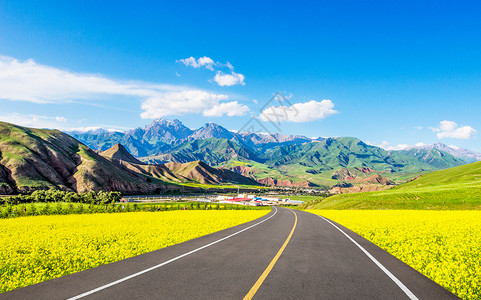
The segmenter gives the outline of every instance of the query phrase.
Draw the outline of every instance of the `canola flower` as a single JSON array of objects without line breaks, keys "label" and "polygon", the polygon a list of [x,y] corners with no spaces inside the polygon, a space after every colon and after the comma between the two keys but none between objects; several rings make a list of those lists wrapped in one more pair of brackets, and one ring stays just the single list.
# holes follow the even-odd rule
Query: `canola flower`
[{"label": "canola flower", "polygon": [[37,216],[0,220],[0,292],[4,292],[50,279],[91,268],[176,244],[253,220],[267,214],[269,210],[223,211],[210,210],[212,211],[179,211],[152,213],[137,212],[118,214],[108,214]]},{"label": "canola flower", "polygon": [[330,219],[350,229],[364,237],[463,299],[481,299],[481,211],[420,211],[398,210],[379,211],[355,210],[313,210],[312,212]]}]

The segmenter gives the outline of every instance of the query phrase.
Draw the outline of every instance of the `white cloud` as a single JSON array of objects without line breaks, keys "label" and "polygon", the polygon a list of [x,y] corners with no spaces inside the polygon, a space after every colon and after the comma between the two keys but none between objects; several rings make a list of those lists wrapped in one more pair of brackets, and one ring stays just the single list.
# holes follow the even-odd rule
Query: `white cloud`
[{"label": "white cloud", "polygon": [[430,128],[433,132],[437,132],[437,137],[440,139],[446,138],[465,139],[470,139],[475,135],[476,131],[473,127],[469,126],[465,126],[459,127],[456,122],[444,120],[440,122],[439,128]]},{"label": "white cloud", "polygon": [[225,65],[225,66],[231,70],[232,72],[234,70],[234,66],[229,62],[227,61]]},{"label": "white cloud", "polygon": [[81,74],[55,68],[37,63],[31,59],[23,61],[8,57],[0,56],[0,99],[16,101],[25,101],[37,103],[66,103],[78,100],[97,100],[102,96],[113,96],[117,95],[134,96],[142,98],[150,97],[154,96],[160,92],[181,90],[186,88],[178,86],[135,81],[125,82],[110,79],[101,75],[95,74]]},{"label": "white cloud", "polygon": [[413,148],[416,147],[420,147],[427,144],[425,144],[421,142],[415,144],[415,146],[407,144],[405,144],[391,145],[391,143],[387,141],[383,141],[382,143],[377,145],[373,143],[370,142],[366,142],[366,144],[379,147],[389,151],[408,150]]},{"label": "white cloud", "polygon": [[220,86],[231,86],[239,84],[244,86],[245,82],[244,81],[245,77],[243,74],[237,73],[236,73],[232,71],[231,74],[225,74],[220,71],[218,71],[214,77],[214,81]]},{"label": "white cloud", "polygon": [[418,130],[422,130],[423,128],[423,126],[415,126],[414,128]]},{"label": "white cloud", "polygon": [[313,100],[305,103],[297,103],[290,106],[271,106],[264,110],[259,117],[262,121],[279,122],[285,121],[296,122],[308,122],[316,120],[323,119],[330,115],[336,114],[338,112],[332,108],[334,108],[334,103],[330,100],[323,100],[320,102]]},{"label": "white cloud", "polygon": [[[220,101],[228,100],[228,96],[223,94],[217,94],[199,90],[185,90],[187,91],[165,93],[149,98],[142,103],[141,107],[144,111],[140,116],[145,119],[150,118],[157,118],[169,115],[181,115],[191,113],[202,113],[207,116],[216,116],[224,114],[231,116],[243,114],[249,110],[247,106],[239,104],[237,101],[224,103],[220,103]],[[234,109],[241,110],[238,112],[228,112],[228,109]]]},{"label": "white cloud", "polygon": [[412,146],[407,144],[397,144],[399,145],[391,146],[383,147],[384,149],[389,151],[396,150],[407,150],[412,148]]},{"label": "white cloud", "polygon": [[383,141],[381,144],[377,145],[370,143],[370,145],[376,146],[384,149],[388,151],[399,150],[406,150],[412,148],[413,146],[406,144],[390,145],[392,144],[387,141]]},{"label": "white cloud", "polygon": [[[227,106],[217,107],[220,101],[224,101],[228,99],[227,95],[188,88],[184,86],[167,85],[136,81],[123,81],[115,80],[96,74],[81,74],[55,68],[37,63],[32,60],[20,61],[13,58],[0,56],[0,99],[15,101],[24,101],[38,103],[53,103],[58,104],[83,101],[92,105],[98,104],[97,100],[103,96],[115,96],[119,95],[136,97],[142,100],[142,118],[155,118],[170,115],[177,115],[189,113],[202,113],[206,111],[213,113],[225,108]],[[31,117],[23,117],[15,124],[31,125]],[[210,58],[204,57],[195,62],[204,66],[213,62]],[[240,111],[235,114],[245,113],[247,107],[237,104]],[[58,122],[67,122],[64,117],[53,118]],[[37,127],[43,127],[44,122],[39,122]],[[49,123],[45,127],[50,127],[58,128]],[[224,112],[229,116],[234,113]],[[229,108],[235,107],[231,103]]]},{"label": "white cloud", "polygon": [[89,127],[77,127],[68,129],[68,131],[73,132],[80,132],[84,133],[89,132],[93,133],[110,132],[122,132],[122,130],[118,129],[110,128],[106,129],[102,127],[98,126],[91,126]]},{"label": "white cloud", "polygon": [[54,117],[41,115],[31,114],[26,114],[12,113],[10,114],[0,115],[0,121],[11,123],[17,125],[28,127],[37,128],[42,128],[55,129],[65,131],[75,131],[82,132],[103,130],[111,132],[117,131],[121,131],[127,129],[110,125],[95,126],[87,127],[74,127],[66,126],[66,122],[68,121],[65,117],[59,116]]},{"label": "white cloud", "polygon": [[96,126],[89,126],[85,127],[78,127],[72,128],[68,131],[76,132],[80,132],[84,133],[89,132],[100,132],[104,130],[102,127]]},{"label": "white cloud", "polygon": [[214,116],[219,117],[225,114],[228,116],[242,116],[246,114],[249,110],[249,109],[246,105],[240,104],[236,101],[232,101],[234,102],[222,103],[216,105],[209,109],[205,110],[204,109],[203,115],[206,116]]},{"label": "white cloud", "polygon": [[231,86],[239,84],[241,85],[245,85],[245,76],[242,74],[234,72],[234,66],[229,62],[224,63],[216,62],[210,58],[205,56],[197,59],[191,56],[191,57],[183,59],[177,60],[177,62],[180,62],[187,66],[195,68],[199,68],[204,67],[209,70],[214,71],[214,67],[219,68],[227,68],[230,70],[230,74],[225,74],[221,71],[217,71],[215,76],[213,80],[220,86]]},{"label": "white cloud", "polygon": [[414,145],[416,147],[422,147],[427,146],[429,145],[422,142],[419,142]]},{"label": "white cloud", "polygon": [[190,66],[194,68],[199,68],[204,67],[209,70],[213,71],[213,65],[215,65],[215,62],[210,58],[205,56],[197,59],[191,56],[191,57],[183,59],[178,60],[177,62],[180,62],[187,66]]},{"label": "white cloud", "polygon": [[0,115],[0,121],[11,123],[17,125],[28,127],[41,128],[54,128],[61,129],[64,124],[67,120],[63,117],[52,117],[33,114],[26,114],[12,113],[10,114]]}]

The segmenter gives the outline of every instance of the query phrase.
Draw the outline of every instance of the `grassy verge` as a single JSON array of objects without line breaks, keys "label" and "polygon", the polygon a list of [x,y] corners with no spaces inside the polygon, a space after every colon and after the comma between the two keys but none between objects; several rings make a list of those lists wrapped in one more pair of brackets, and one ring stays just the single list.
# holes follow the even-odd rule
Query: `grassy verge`
[{"label": "grassy verge", "polygon": [[317,209],[420,209],[443,210],[464,210],[481,209],[481,162],[478,162],[424,175],[417,179],[386,191],[336,195],[319,201],[306,204],[306,207]]},{"label": "grassy verge", "polygon": [[371,192],[337,195],[307,204],[307,206],[316,209],[405,209],[450,210],[477,210],[481,209],[481,186],[470,186],[461,188],[453,188],[445,187],[404,190],[396,189],[378,192]]},{"label": "grassy verge", "polygon": [[4,292],[50,279],[91,268],[162,248],[250,221],[267,214],[268,210],[225,211],[209,210],[207,211],[173,211],[161,213],[136,212],[121,214],[101,214],[58,216],[39,216],[0,220],[0,244],[0,277],[1,281],[0,292]]},{"label": "grassy verge", "polygon": [[393,210],[389,211],[349,210],[311,210],[311,212],[321,215],[341,224],[361,235],[460,297],[464,299],[481,299],[481,211],[407,211]]},{"label": "grassy verge", "polygon": [[270,207],[260,207],[237,205],[209,203],[190,202],[172,203],[158,203],[154,204],[136,203],[128,203],[124,204],[120,203],[110,204],[106,205],[58,202],[56,203],[35,203],[12,205],[6,205],[0,206],[0,218],[10,218],[45,215],[60,215],[81,214],[104,213],[118,213],[137,212],[141,211],[148,212],[182,210],[249,210],[270,209]]}]

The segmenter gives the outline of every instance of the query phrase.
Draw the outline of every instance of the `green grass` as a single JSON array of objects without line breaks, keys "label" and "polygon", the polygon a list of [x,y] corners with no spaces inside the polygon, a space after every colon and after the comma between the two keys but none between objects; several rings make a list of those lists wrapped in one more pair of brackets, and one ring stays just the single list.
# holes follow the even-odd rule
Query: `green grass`
[{"label": "green grass", "polygon": [[212,184],[192,183],[175,183],[176,185],[181,186],[196,187],[208,190],[209,189],[238,189],[236,188],[245,189],[250,189],[248,190],[257,189],[267,189],[266,187],[262,186],[245,185],[233,184],[226,184],[220,185]]},{"label": "green grass", "polygon": [[301,201],[312,201],[325,198],[326,197],[315,195],[296,195],[282,194],[284,195],[274,196],[273,194],[273,197],[288,198],[292,200]]},{"label": "green grass", "polygon": [[448,210],[481,209],[481,162],[469,164],[424,175],[417,179],[386,191],[336,195],[320,201],[310,203],[305,207],[317,209],[421,209]]},{"label": "green grass", "polygon": [[94,205],[82,203],[54,202],[48,203],[34,203],[11,205],[0,205],[0,218],[11,218],[44,215],[56,215],[79,214],[104,213],[118,213],[140,211],[150,212],[163,211],[184,210],[248,210],[271,209],[267,206],[247,206],[232,204],[202,203],[200,202],[175,202],[153,203],[138,203],[136,202],[108,204],[96,204]]}]

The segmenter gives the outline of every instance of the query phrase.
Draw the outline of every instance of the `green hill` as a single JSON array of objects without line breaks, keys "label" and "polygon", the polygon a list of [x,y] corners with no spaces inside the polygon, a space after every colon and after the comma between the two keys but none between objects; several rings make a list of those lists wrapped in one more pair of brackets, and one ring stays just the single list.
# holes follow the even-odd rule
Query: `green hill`
[{"label": "green hill", "polygon": [[[340,171],[364,176],[356,171],[362,169],[370,169],[375,173],[396,181],[401,181],[405,175],[437,170],[461,165],[465,162],[437,149],[424,150],[418,149],[411,151],[387,151],[381,148],[369,145],[356,138],[348,137],[329,138],[319,142],[312,142],[299,145],[291,145],[278,147],[265,152],[261,157],[267,166],[278,170],[284,174],[321,185],[331,186],[341,182],[349,182],[350,179],[337,176]],[[373,176],[372,171],[365,176]]]},{"label": "green hill", "polygon": [[148,193],[161,190],[166,188],[163,182],[132,171],[103,157],[72,137],[57,130],[33,129],[0,122],[0,194],[22,193],[40,189],[56,189],[81,192],[102,190],[107,191],[119,191],[125,193]]},{"label": "green hill", "polygon": [[[170,162],[185,163],[200,160],[212,165],[225,167],[257,180],[284,182],[289,181],[290,185],[307,186],[319,186],[327,188],[343,182],[348,182],[355,185],[376,174],[396,182],[402,182],[416,174],[462,165],[464,161],[437,149],[417,149],[406,151],[387,151],[381,148],[369,145],[356,138],[346,137],[341,137],[295,144],[283,145],[262,151],[252,148],[238,141],[221,138],[210,138],[180,142],[164,152],[154,156],[143,157],[139,160],[153,164]],[[338,176],[342,173],[350,176]]]},{"label": "green hill", "polygon": [[390,190],[378,192],[373,192],[350,194],[343,194],[332,196],[316,202],[316,201],[306,204],[306,207],[317,209],[438,209],[442,210],[459,209],[481,209],[481,162],[477,162],[445,170],[439,171],[424,175],[410,182],[398,186]]},{"label": "green hill", "polygon": [[133,129],[123,133],[98,130],[91,132],[70,132],[71,135],[96,150],[105,151],[119,143],[123,145],[128,152],[144,163],[153,164],[161,164],[170,162],[183,163],[202,161],[212,166],[223,167],[268,185],[306,187],[317,187],[321,189],[329,189],[334,186],[356,190],[374,190],[387,189],[386,185],[374,181],[401,183],[419,174],[457,166],[467,163],[459,157],[469,155],[474,159],[476,154],[465,150],[454,150],[445,145],[434,145],[430,147],[418,148],[402,151],[387,151],[381,148],[367,144],[356,138],[346,137],[310,139],[306,137],[275,134],[232,132],[214,123],[208,123],[196,130],[191,130],[177,120],[159,119],[144,127]]},{"label": "green hill", "polygon": [[184,142],[174,147],[166,153],[160,154],[155,156],[141,157],[140,160],[150,163],[162,163],[173,162],[184,163],[201,160],[210,165],[218,165],[233,158],[258,159],[254,151],[234,141],[222,138],[205,138],[207,139],[193,140]]}]

